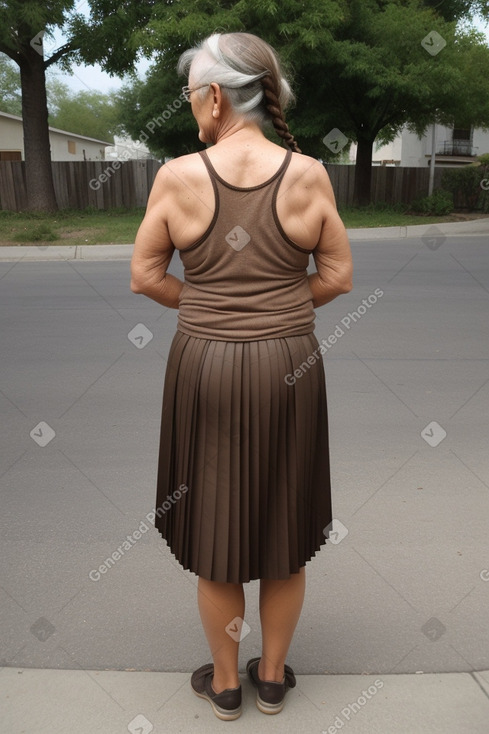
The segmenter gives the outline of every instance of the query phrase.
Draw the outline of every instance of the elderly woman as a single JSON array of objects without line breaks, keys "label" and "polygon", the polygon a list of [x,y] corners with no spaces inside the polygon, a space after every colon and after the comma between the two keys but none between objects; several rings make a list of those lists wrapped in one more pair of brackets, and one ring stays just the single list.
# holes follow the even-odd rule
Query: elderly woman
[{"label": "elderly woman", "polygon": [[[238,653],[245,612],[243,583],[260,578],[261,655],[247,662],[247,674],[257,690],[257,707],[268,715],[282,710],[287,689],[295,685],[294,673],[285,660],[304,601],[305,565],[326,541],[332,519],[326,393],[322,351],[314,334],[315,309],[351,290],[352,264],[347,234],[338,213],[327,173],[318,161],[302,154],[282,115],[293,96],[274,49],[258,37],[245,33],[215,34],[181,56],[178,71],[188,74],[188,86],[183,89],[199,128],[199,141],[211,145],[207,150],[173,159],[159,169],[137,237],[131,264],[131,290],[178,311],[178,322],[169,353],[164,385],[157,485],[155,526],[180,564],[198,576],[198,607],[213,660],[192,674],[191,687],[197,695],[209,701],[219,719],[232,720],[241,714],[241,688],[238,670]],[[176,248],[184,266],[184,282],[166,272]],[[272,124],[288,150],[270,141],[262,130]],[[309,275],[306,270],[311,253],[318,271]]]}]

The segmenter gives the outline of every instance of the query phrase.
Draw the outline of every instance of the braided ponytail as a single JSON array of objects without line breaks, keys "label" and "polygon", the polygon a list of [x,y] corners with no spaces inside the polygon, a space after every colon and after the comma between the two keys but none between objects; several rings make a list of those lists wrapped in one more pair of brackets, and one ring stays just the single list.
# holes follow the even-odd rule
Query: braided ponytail
[{"label": "braided ponytail", "polygon": [[297,143],[294,137],[290,132],[284,117],[281,105],[278,97],[276,87],[271,74],[268,74],[261,79],[265,98],[265,107],[269,113],[275,129],[278,135],[283,139],[291,151],[299,153],[302,152]]},{"label": "braided ponytail", "polygon": [[280,60],[274,49],[262,39],[252,34],[241,32],[221,34],[216,33],[202,41],[199,45],[184,52],[179,59],[178,68],[179,73],[188,74],[195,58],[199,55],[199,85],[215,82],[221,86],[235,112],[258,124],[262,127],[272,122],[277,133],[292,151],[301,152],[284,119],[283,109],[293,100],[294,96],[282,69]]}]

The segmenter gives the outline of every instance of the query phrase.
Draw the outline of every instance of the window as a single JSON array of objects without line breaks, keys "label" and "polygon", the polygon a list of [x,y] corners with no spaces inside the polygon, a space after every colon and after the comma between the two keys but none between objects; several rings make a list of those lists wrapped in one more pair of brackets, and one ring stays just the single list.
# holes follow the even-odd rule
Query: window
[{"label": "window", "polygon": [[76,142],[71,140],[68,140],[68,153],[72,154],[76,154]]},{"label": "window", "polygon": [[471,141],[471,128],[453,128],[453,140],[462,141]]},{"label": "window", "polygon": [[18,161],[22,160],[21,152],[19,151],[5,151],[0,150],[0,161]]},{"label": "window", "polygon": [[455,124],[452,135],[452,155],[458,155],[471,156],[473,155],[472,142],[472,134],[473,128],[462,125],[458,126]]}]

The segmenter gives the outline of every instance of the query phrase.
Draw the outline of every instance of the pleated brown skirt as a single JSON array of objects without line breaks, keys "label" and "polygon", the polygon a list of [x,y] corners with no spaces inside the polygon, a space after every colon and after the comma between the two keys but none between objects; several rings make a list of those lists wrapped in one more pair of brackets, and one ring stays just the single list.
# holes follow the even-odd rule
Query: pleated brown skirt
[{"label": "pleated brown skirt", "polygon": [[180,564],[186,569],[208,580],[237,583],[258,579],[286,579],[305,565],[326,541],[332,517],[325,374],[315,334],[244,342],[233,342],[196,338],[177,330],[170,347],[164,385],[157,481],[155,526]]}]

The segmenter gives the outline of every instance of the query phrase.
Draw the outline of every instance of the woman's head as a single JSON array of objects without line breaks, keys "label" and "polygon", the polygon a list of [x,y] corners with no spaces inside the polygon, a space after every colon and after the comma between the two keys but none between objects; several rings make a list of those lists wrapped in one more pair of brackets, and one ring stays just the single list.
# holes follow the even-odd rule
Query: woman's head
[{"label": "woman's head", "polygon": [[178,62],[178,72],[188,75],[190,88],[197,90],[192,94],[199,95],[202,100],[209,91],[209,84],[214,83],[219,85],[234,114],[257,124],[262,127],[271,121],[277,132],[293,151],[300,151],[284,120],[283,111],[293,99],[293,94],[281,67],[277,54],[270,45],[258,37],[248,33],[213,34],[198,45],[184,52]]}]

